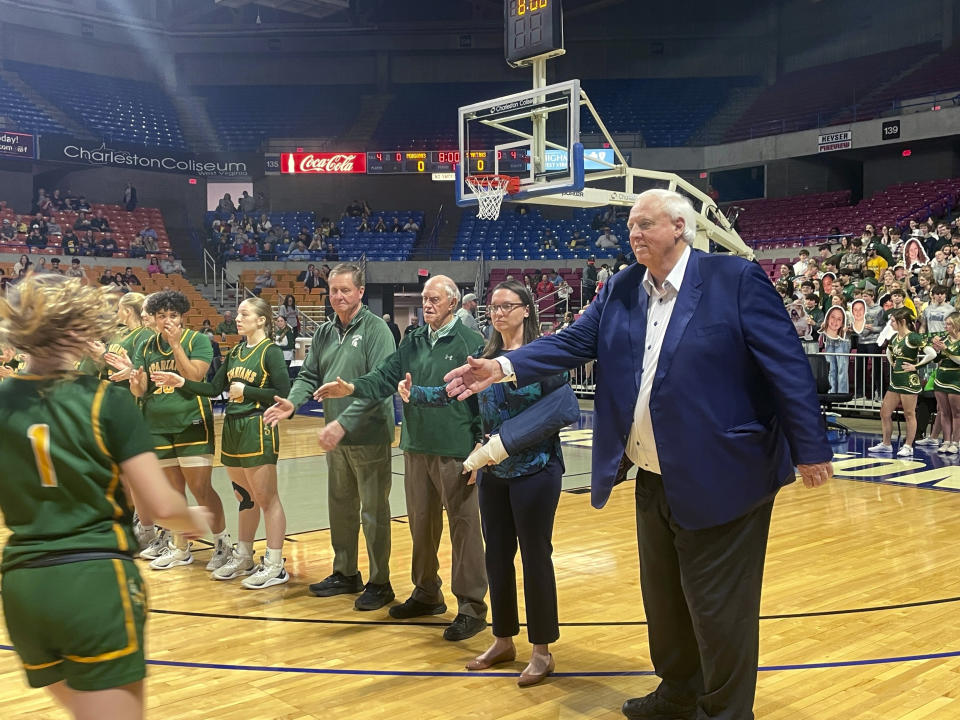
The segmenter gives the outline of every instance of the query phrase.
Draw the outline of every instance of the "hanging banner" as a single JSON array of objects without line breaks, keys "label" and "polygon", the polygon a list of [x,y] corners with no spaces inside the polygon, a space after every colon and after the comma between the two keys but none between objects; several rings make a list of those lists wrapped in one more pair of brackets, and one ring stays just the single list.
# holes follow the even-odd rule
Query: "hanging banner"
[{"label": "hanging banner", "polygon": [[35,139],[33,135],[24,133],[2,130],[0,130],[0,156],[32,160],[35,158]]}]

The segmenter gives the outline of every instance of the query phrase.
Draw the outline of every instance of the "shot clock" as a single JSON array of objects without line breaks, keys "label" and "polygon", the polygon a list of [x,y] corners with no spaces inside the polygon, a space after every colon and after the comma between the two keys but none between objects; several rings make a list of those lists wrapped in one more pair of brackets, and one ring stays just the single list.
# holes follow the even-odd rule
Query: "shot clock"
[{"label": "shot clock", "polygon": [[515,67],[529,64],[534,59],[552,57],[564,54],[564,44],[561,0],[505,0],[504,14],[505,20],[505,55],[507,63]]}]

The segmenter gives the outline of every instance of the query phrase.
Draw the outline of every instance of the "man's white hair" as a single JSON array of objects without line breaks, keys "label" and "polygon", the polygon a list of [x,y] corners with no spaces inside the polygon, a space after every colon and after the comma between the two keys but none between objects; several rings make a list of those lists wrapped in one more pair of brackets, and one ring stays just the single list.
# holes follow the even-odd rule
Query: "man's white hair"
[{"label": "man's white hair", "polygon": [[442,276],[436,276],[431,280],[436,280],[437,284],[442,286],[449,297],[459,303],[460,299],[460,290],[454,281],[448,277],[440,275]]},{"label": "man's white hair", "polygon": [[662,210],[674,221],[681,218],[684,220],[684,230],[682,236],[683,240],[692,246],[696,235],[697,221],[697,213],[688,198],[676,192],[661,188],[646,190],[638,196],[637,203],[646,198],[656,198],[660,203]]}]

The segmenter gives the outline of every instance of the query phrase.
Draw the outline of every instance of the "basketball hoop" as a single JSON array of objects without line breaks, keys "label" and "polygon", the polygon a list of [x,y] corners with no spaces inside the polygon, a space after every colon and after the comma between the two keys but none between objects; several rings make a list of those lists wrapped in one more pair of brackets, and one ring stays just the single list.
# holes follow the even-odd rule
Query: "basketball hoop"
[{"label": "basketball hoop", "polygon": [[474,192],[478,201],[478,211],[477,216],[482,219],[494,220],[499,217],[502,202],[506,194],[513,194],[519,191],[520,185],[519,178],[513,176],[492,174],[494,175],[470,175],[465,178],[466,183]]}]

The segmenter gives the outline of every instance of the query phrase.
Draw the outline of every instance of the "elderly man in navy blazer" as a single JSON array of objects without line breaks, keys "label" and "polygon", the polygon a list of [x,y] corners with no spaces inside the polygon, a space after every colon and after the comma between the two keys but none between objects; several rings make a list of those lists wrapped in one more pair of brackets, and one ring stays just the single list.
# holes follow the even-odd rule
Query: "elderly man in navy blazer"
[{"label": "elderly man in navy blazer", "polygon": [[780,487],[795,481],[795,464],[807,487],[819,487],[832,476],[832,452],[823,431],[812,373],[793,326],[776,291],[759,266],[727,254],[710,255],[691,249],[696,229],[696,212],[683,196],[663,189],[641,193],[629,215],[630,244],[639,264],[616,274],[573,325],[496,359],[474,360],[447,375],[448,393],[463,399],[494,382],[515,379],[520,385],[597,359],[591,500],[597,509],[607,502],[623,459],[637,466],[636,506],[642,589],[651,658],[661,683],[651,695],[625,701],[622,711],[631,720],[747,720],[752,718],[757,674],[760,599],[765,553],[773,502]]}]

